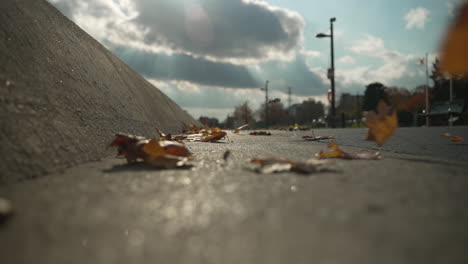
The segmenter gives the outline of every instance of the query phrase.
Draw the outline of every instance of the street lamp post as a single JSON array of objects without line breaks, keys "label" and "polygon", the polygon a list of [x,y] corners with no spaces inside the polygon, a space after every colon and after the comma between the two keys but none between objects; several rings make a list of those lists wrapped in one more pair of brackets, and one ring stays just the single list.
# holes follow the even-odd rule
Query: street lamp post
[{"label": "street lamp post", "polygon": [[267,79],[265,83],[265,88],[259,88],[264,91],[265,91],[265,125],[267,129],[268,127],[268,86],[269,82]]},{"label": "street lamp post", "polygon": [[335,22],[337,18],[331,18],[330,21],[330,35],[322,33],[317,34],[316,37],[318,38],[322,38],[329,37],[331,40],[331,67],[328,72],[328,76],[331,81],[331,124],[332,128],[335,128],[335,77],[334,56],[334,35],[333,22]]}]

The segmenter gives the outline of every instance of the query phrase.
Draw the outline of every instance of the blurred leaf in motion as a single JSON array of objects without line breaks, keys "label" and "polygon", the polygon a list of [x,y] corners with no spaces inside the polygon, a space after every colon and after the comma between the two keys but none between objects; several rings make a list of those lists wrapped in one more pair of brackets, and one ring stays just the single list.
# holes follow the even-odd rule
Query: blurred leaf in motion
[{"label": "blurred leaf in motion", "polygon": [[451,141],[455,143],[462,143],[464,140],[465,139],[459,136],[454,136],[449,133],[445,133],[441,135],[443,136],[442,137],[446,138]]},{"label": "blurred leaf in motion", "polygon": [[377,111],[371,111],[367,112],[365,124],[369,128],[368,133],[367,140],[376,142],[381,147],[393,134],[398,125],[397,113],[382,100],[378,102]]},{"label": "blurred leaf in motion", "polygon": [[249,126],[250,125],[246,124],[244,125],[243,125],[237,128],[232,132],[235,133],[237,134],[241,132],[239,131]]},{"label": "blurred leaf in motion", "polygon": [[444,41],[442,45],[441,54],[441,72],[447,72],[454,75],[464,75],[468,74],[468,2],[465,2],[458,10],[457,15],[453,23],[448,30]]},{"label": "blurred leaf in motion", "polygon": [[13,207],[11,204],[11,202],[3,198],[0,198],[0,223],[4,222],[13,215]]},{"label": "blurred leaf in motion", "polygon": [[267,104],[271,104],[280,102],[281,101],[280,98],[274,98],[276,99],[271,99],[267,101]]}]

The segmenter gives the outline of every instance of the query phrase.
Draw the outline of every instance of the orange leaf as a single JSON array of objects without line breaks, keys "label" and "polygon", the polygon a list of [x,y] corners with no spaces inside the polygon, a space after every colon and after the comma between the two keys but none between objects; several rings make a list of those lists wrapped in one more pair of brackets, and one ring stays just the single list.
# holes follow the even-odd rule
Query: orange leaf
[{"label": "orange leaf", "polygon": [[379,101],[377,112],[373,111],[370,111],[367,113],[365,125],[369,128],[368,135],[366,140],[372,141],[376,142],[381,147],[390,137],[398,126],[398,121],[396,111],[393,111],[389,114],[390,109],[384,101]]},{"label": "orange leaf", "polygon": [[464,138],[457,136],[452,136],[452,135],[448,133],[444,133],[443,135],[442,133],[442,137],[444,137],[455,143],[462,143],[464,140]]},{"label": "orange leaf", "polygon": [[246,127],[250,125],[248,124],[244,124],[246,125],[243,125],[235,129],[233,133],[237,133],[236,134],[240,132],[240,130],[244,129]]},{"label": "orange leaf", "polygon": [[341,150],[338,145],[335,141],[328,143],[328,148],[332,149],[334,151],[327,152],[321,151],[316,155],[319,159],[332,158],[350,159],[350,160],[354,159],[373,160],[377,160],[381,158],[380,154],[377,152],[368,152],[352,153],[348,153]]},{"label": "orange leaf", "polygon": [[178,142],[172,141],[160,141],[155,139],[151,139],[149,143],[145,144],[142,148],[142,151],[146,154],[151,157],[155,157],[163,155],[170,155],[184,157],[189,157],[192,155],[191,154],[184,144]]},{"label": "orange leaf", "polygon": [[468,74],[468,51],[467,47],[468,39],[468,3],[464,3],[458,11],[458,14],[454,22],[447,32],[445,39],[442,46],[441,53],[441,72],[447,72],[454,75],[461,74]]},{"label": "orange leaf", "polygon": [[318,155],[319,158],[342,158],[343,156],[343,152],[339,150],[335,150],[335,151],[328,152],[320,151]]},{"label": "orange leaf", "polygon": [[214,142],[218,141],[226,136],[226,132],[222,131],[218,132],[213,131],[210,135],[206,137],[201,140],[203,142]]}]

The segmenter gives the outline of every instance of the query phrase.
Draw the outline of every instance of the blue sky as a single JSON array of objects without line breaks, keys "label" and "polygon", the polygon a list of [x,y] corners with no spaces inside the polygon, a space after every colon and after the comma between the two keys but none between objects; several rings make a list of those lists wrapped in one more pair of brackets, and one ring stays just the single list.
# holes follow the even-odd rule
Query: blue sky
[{"label": "blue sky", "polygon": [[453,16],[454,8],[461,2],[457,0],[374,0],[370,1],[354,0],[330,0],[326,1],[304,0],[157,0],[48,0],[58,9],[190,113],[196,118],[202,115],[218,118],[222,121],[236,106],[246,101],[255,109],[263,102],[264,96],[261,89],[267,79],[270,83],[270,97],[287,101],[287,87],[292,87],[293,103],[298,103],[311,97],[326,103],[326,94],[330,85],[325,73],[330,64],[330,39],[316,39],[315,34],[329,31],[329,19],[335,16],[335,58],[337,93],[363,93],[366,84],[379,81],[388,86],[396,86],[411,89],[425,83],[424,70],[416,62],[428,52],[431,61],[436,57],[441,39]]}]

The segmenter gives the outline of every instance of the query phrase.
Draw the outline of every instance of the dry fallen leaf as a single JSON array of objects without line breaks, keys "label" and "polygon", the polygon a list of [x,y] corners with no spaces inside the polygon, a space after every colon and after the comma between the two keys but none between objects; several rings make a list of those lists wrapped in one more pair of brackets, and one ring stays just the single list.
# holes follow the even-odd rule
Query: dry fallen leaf
[{"label": "dry fallen leaf", "polygon": [[333,139],[336,137],[332,136],[313,136],[305,135],[307,136],[303,136],[302,138],[308,141],[317,141],[327,139]]},{"label": "dry fallen leaf", "polygon": [[243,125],[237,128],[232,132],[235,133],[237,134],[241,132],[239,131],[249,126],[249,124],[244,124],[246,125]]},{"label": "dry fallen leaf", "polygon": [[316,155],[319,159],[333,158],[350,159],[376,160],[379,160],[381,157],[379,153],[380,152],[367,152],[349,153],[345,152],[339,148],[338,144],[334,141],[328,144],[328,148],[332,150],[327,152],[321,151]]},{"label": "dry fallen leaf", "polygon": [[220,140],[226,136],[226,132],[222,131],[212,131],[211,134],[208,135],[200,141],[204,142],[216,142]]},{"label": "dry fallen leaf", "polygon": [[159,156],[152,156],[148,157],[145,159],[145,163],[157,168],[166,169],[171,169],[183,167],[187,165],[186,163],[190,160],[186,157],[177,156],[171,155],[161,155]]},{"label": "dry fallen leaf", "polygon": [[191,159],[191,154],[184,144],[180,142],[167,140],[151,139],[151,140],[140,137],[130,135],[118,134],[110,146],[118,147],[118,156],[124,156],[127,160],[128,163],[133,163],[138,161],[138,159],[142,160],[146,163],[154,167],[168,169],[180,167],[185,165],[187,161]]},{"label": "dry fallen leaf", "polygon": [[252,131],[254,132],[250,132],[249,135],[263,135],[270,136],[271,134],[270,132],[262,131]]},{"label": "dry fallen leaf", "polygon": [[144,161],[145,163],[158,168],[171,169],[179,167],[184,166],[189,159],[191,159],[191,154],[184,144],[179,142],[171,141],[163,141],[152,139],[146,144],[142,147],[142,151],[146,154],[144,157]]},{"label": "dry fallen leaf", "polygon": [[149,142],[149,140],[143,137],[125,134],[118,133],[115,138],[111,144],[111,146],[118,148],[118,152],[117,156],[122,156],[126,158],[128,163],[136,162],[139,158],[143,159],[145,153],[141,152],[141,147],[145,144]]},{"label": "dry fallen leaf", "polygon": [[466,2],[458,9],[458,13],[454,21],[454,22],[448,30],[444,41],[442,45],[441,54],[441,72],[446,72],[455,75],[464,75],[468,74],[468,51],[467,47],[468,39],[468,2]]},{"label": "dry fallen leaf", "polygon": [[444,133],[443,135],[442,133],[442,137],[444,137],[455,143],[462,143],[464,140],[465,139],[459,136],[454,136],[448,133]]},{"label": "dry fallen leaf", "polygon": [[396,111],[394,111],[382,100],[378,102],[377,112],[373,111],[369,111],[366,116],[365,125],[369,128],[368,133],[367,140],[376,142],[381,147],[390,137],[398,126],[398,121]]},{"label": "dry fallen leaf", "polygon": [[251,163],[255,163],[261,165],[255,170],[258,172],[264,174],[268,174],[280,172],[288,172],[290,171],[303,174],[309,174],[319,172],[331,171],[323,166],[326,162],[313,159],[309,160],[305,162],[297,162],[282,158],[271,158],[265,159],[255,158],[251,160]]}]

